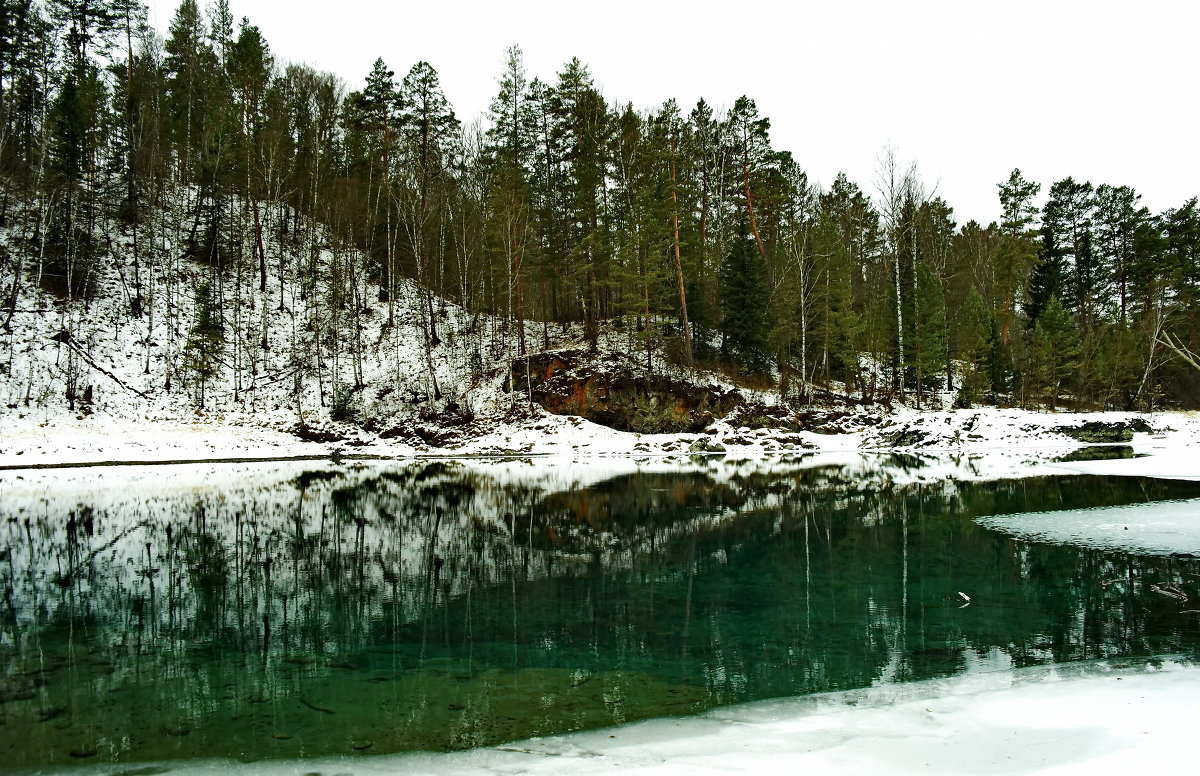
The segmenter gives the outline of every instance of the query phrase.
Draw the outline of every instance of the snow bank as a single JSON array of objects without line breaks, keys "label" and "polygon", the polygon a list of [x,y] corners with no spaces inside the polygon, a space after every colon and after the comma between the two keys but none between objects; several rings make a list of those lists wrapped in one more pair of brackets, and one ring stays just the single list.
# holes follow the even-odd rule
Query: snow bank
[{"label": "snow bank", "polygon": [[[866,451],[919,455],[927,464],[937,460],[954,462],[948,475],[972,479],[1074,472],[1200,479],[1200,413],[1166,413],[1140,417],[1131,413],[1044,414],[1020,410],[967,410],[919,414],[903,409],[887,419],[883,431],[836,434],[801,433],[808,447],[789,450],[778,443],[771,429],[735,429],[718,422],[712,434],[639,434],[616,431],[576,417],[543,414],[495,426],[454,447],[418,449],[406,443],[357,430],[338,442],[306,442],[249,414],[233,412],[178,417],[168,414],[122,417],[102,415],[79,416],[40,412],[6,414],[0,423],[0,468],[107,462],[207,461],[234,458],[346,457],[410,458],[418,455],[511,457],[552,456],[598,463],[599,459],[625,457],[643,460],[658,458],[687,459],[694,441],[707,438],[725,448],[724,460],[799,458],[815,453],[854,455]],[[1135,433],[1131,446],[1146,459],[1060,463],[1055,460],[1083,445],[1053,430],[1090,421],[1126,422],[1137,417],[1155,427],[1156,433]],[[910,430],[915,444],[887,444],[887,440]]]}]

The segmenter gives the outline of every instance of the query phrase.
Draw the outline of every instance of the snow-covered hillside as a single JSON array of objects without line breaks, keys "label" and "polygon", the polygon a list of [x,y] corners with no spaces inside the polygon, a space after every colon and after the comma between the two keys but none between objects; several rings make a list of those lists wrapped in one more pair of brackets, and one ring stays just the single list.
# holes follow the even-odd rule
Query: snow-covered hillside
[{"label": "snow-covered hillside", "polygon": [[[991,409],[920,412],[905,408],[855,407],[802,411],[780,406],[775,393],[736,386],[720,374],[685,370],[660,357],[648,372],[633,332],[614,327],[601,331],[599,353],[589,356],[566,385],[565,414],[552,414],[532,399],[534,381],[561,365],[562,353],[583,353],[583,333],[577,328],[525,323],[530,358],[522,361],[514,351],[511,322],[470,312],[407,281],[396,281],[389,296],[367,275],[364,257],[352,248],[334,245],[318,228],[312,241],[268,242],[266,255],[289,257],[262,277],[249,268],[220,270],[178,256],[180,248],[165,237],[134,283],[129,270],[130,233],[114,235],[109,260],[98,267],[94,299],[67,301],[30,281],[21,283],[10,326],[0,339],[0,467],[93,462],[349,456],[393,457],[420,454],[485,455],[675,455],[722,452],[736,456],[869,449],[963,450],[1035,446],[1073,448],[1098,438],[1063,435],[1061,430],[1097,422],[1136,432],[1139,443],[1189,447],[1200,435],[1200,416],[1182,413],[1101,413],[1078,416]],[[686,434],[621,432],[569,414],[571,396],[593,373],[604,377],[619,373],[636,382],[654,379],[732,399],[733,412],[719,410]],[[218,306],[219,342],[199,365],[204,322]],[[348,354],[333,346],[329,333],[353,346]],[[4,231],[0,239],[9,244],[17,237]],[[134,295],[142,314],[130,314]]]}]

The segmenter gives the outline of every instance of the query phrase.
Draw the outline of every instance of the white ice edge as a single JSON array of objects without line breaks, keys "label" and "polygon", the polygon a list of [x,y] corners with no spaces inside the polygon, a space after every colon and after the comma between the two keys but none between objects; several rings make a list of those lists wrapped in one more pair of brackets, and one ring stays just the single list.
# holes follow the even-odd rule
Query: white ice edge
[{"label": "white ice edge", "polygon": [[[647,458],[686,454],[689,444],[704,434],[637,434],[617,431],[573,417],[545,415],[532,424],[504,424],[456,449],[420,451],[392,440],[361,438],[354,444],[305,442],[279,429],[260,425],[266,421],[243,414],[128,419],[111,416],[78,417],[63,413],[18,415],[0,412],[0,466],[12,467],[130,461],[217,460],[228,458],[278,458],[331,455],[335,449],[346,455],[361,454],[406,460],[423,455],[478,456],[520,454],[594,460],[612,457]],[[1134,435],[1133,448],[1156,457],[1157,464],[1117,461],[1070,465],[1080,471],[1200,479],[1200,414],[1184,412],[1158,413],[1148,416],[1131,413],[1046,413],[988,408],[918,413],[900,408],[887,418],[888,423],[914,428],[926,437],[920,446],[891,449],[876,436],[863,432],[825,435],[809,432],[800,433],[810,449],[794,449],[793,453],[899,452],[926,455],[990,455],[1027,453],[1045,458],[1081,447],[1077,442],[1051,432],[1054,428],[1094,421],[1109,422],[1148,421],[1162,433]],[[774,444],[772,431],[735,429],[719,422],[713,439],[727,448],[729,458],[761,458],[788,453]]]},{"label": "white ice edge", "polygon": [[1056,544],[1067,544],[1114,551],[1154,555],[1186,554],[1200,556],[1200,499],[1196,499],[1088,509],[1079,509],[979,517],[975,521],[989,529],[999,531],[1026,541]]}]

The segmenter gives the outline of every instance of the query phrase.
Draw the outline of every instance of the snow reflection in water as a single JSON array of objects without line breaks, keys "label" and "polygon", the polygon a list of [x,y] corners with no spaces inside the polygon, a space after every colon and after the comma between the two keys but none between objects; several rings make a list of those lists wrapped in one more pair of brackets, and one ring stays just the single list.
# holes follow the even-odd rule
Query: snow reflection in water
[{"label": "snow reflection in water", "polygon": [[967,670],[1110,657],[1196,651],[1197,629],[1181,602],[1158,591],[1174,588],[1195,598],[1197,568],[1190,561],[1013,542],[972,522],[972,516],[1093,507],[1200,495],[1197,484],[1071,476],[976,483],[918,482],[931,461],[880,457],[826,465],[626,467],[608,473],[556,464],[424,462],[383,467],[275,466],[14,475],[0,477],[0,567],[5,593],[0,653],[0,760],[9,768],[88,762],[136,762],[229,755],[245,759],[464,748],[657,716],[689,714],[723,704],[951,675]]}]

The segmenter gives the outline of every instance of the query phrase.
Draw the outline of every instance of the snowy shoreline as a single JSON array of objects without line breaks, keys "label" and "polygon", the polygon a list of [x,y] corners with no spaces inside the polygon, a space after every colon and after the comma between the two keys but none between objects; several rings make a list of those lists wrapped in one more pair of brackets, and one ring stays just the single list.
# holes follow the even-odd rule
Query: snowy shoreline
[{"label": "snowy shoreline", "polygon": [[[41,417],[6,413],[0,429],[0,470],[95,466],[343,460],[407,460],[430,458],[568,457],[576,460],[603,457],[666,457],[691,455],[700,446],[715,445],[731,459],[815,453],[914,453],[934,456],[1027,453],[1043,462],[1070,471],[1103,474],[1124,474],[1190,479],[1200,478],[1200,412],[1168,412],[1143,415],[1132,413],[1049,413],[991,409],[917,412],[903,408],[875,419],[875,428],[847,433],[782,433],[774,429],[734,428],[721,421],[702,434],[640,434],[617,431],[575,417],[544,414],[523,422],[498,425],[455,447],[418,447],[349,427],[340,430],[342,438],[331,442],[305,441],[289,431],[240,415],[129,419],[106,415]],[[1056,462],[1056,458],[1080,448],[1100,446],[1075,440],[1058,430],[1090,423],[1128,424],[1137,421],[1150,426],[1153,433],[1134,433],[1131,441],[1112,443],[1132,447],[1138,457],[1106,461]]]}]

